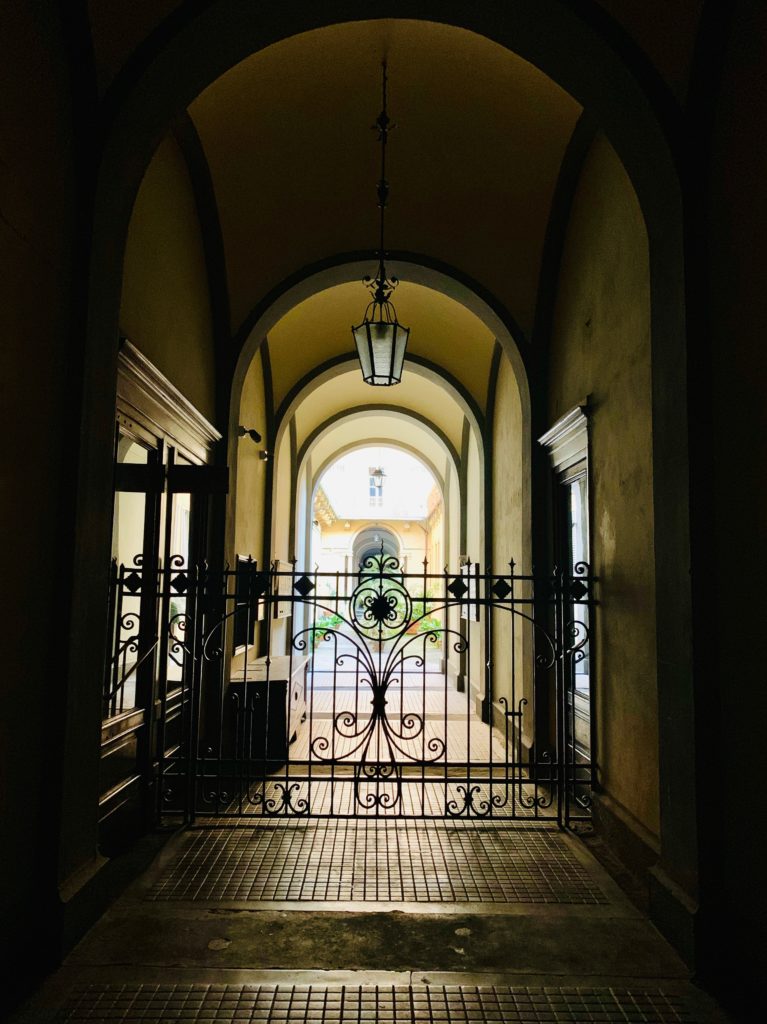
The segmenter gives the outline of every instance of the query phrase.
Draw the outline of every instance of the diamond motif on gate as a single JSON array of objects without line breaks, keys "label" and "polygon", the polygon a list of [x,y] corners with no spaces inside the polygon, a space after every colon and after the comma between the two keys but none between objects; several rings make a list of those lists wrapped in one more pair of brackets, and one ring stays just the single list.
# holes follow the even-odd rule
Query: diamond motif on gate
[{"label": "diamond motif on gate", "polygon": [[304,575],[294,584],[294,589],[304,598],[315,588],[308,576]]},{"label": "diamond motif on gate", "polygon": [[492,588],[493,592],[499,600],[505,599],[512,589],[504,579],[499,579]]},{"label": "diamond motif on gate", "polygon": [[123,578],[123,586],[132,594],[138,593],[142,586],[142,578],[140,574],[136,572],[132,572]]},{"label": "diamond motif on gate", "polygon": [[576,601],[581,599],[589,592],[587,587],[581,580],[574,580],[570,585],[570,594]]},{"label": "diamond motif on gate", "polygon": [[181,572],[171,579],[171,586],[178,594],[185,593],[188,588],[189,579],[186,573]]},{"label": "diamond motif on gate", "polygon": [[460,577],[456,577],[447,588],[449,592],[459,599],[468,591],[468,587]]}]

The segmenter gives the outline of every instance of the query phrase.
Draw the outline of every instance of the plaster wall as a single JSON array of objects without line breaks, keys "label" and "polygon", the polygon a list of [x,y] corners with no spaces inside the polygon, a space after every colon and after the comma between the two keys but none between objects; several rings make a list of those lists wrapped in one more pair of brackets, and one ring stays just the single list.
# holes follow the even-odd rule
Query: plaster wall
[{"label": "plaster wall", "polygon": [[587,156],[575,194],[562,257],[551,348],[549,410],[551,424],[587,395],[590,407],[590,487],[593,570],[599,579],[595,637],[597,746],[595,751],[600,786],[625,811],[628,818],[656,837],[659,831],[658,726],[656,671],[655,605],[649,266],[647,235],[637,199],[619,159],[604,137],[598,136]]},{"label": "plaster wall", "polygon": [[447,532],[446,547],[447,552],[446,563],[451,571],[456,572],[458,568],[460,554],[461,508],[460,482],[455,466],[451,461],[446,459],[445,466],[445,480],[446,484],[445,501],[445,518]]},{"label": "plaster wall", "polygon": [[[445,512],[444,507],[441,503],[427,522],[427,534],[425,540],[425,555],[428,561],[430,572],[442,572],[448,556],[445,541]],[[414,567],[409,571],[415,571]]]},{"label": "plaster wall", "polygon": [[273,511],[271,548],[270,558],[288,561],[294,553],[289,551],[290,513],[291,465],[289,431],[283,433],[276,452],[274,466]]},{"label": "plaster wall", "polygon": [[[498,367],[492,433],[493,572],[500,574],[509,572],[509,562],[514,559],[516,573],[530,573],[530,549],[529,526],[525,521],[522,445],[525,434],[521,399],[512,367],[507,358],[502,357]],[[494,612],[493,625],[494,698],[505,697],[515,709],[521,697],[527,697],[529,713],[523,723],[528,742],[532,735],[531,664],[533,641],[530,631],[532,627],[521,617],[504,610]],[[529,591],[520,585],[515,585],[515,597],[529,597]]]},{"label": "plaster wall", "polygon": [[173,138],[166,138],[155,153],[139,189],[129,228],[126,246],[120,316],[121,330],[211,422],[215,420],[215,364],[208,282],[202,238],[192,186],[182,154]]},{"label": "plaster wall", "polygon": [[236,480],[234,545],[236,554],[249,555],[261,563],[264,556],[263,543],[266,473],[267,463],[259,458],[259,451],[266,448],[267,435],[263,368],[261,359],[257,356],[251,362],[244,381],[241,395],[239,423],[260,433],[263,440],[258,445],[247,436],[235,441],[237,466]]},{"label": "plaster wall", "polygon": [[[285,429],[277,446],[274,459],[272,499],[272,520],[270,560],[287,563],[295,553],[289,550],[291,506],[291,474],[290,431]],[[275,620],[271,632],[271,654],[285,653],[289,639],[296,627],[290,617]]]},{"label": "plaster wall", "polygon": [[[459,476],[451,461],[446,460],[445,473],[446,488],[444,496],[446,537],[445,543],[446,551],[445,563],[451,573],[457,573],[459,564],[461,531],[461,501]],[[455,645],[447,643],[448,659],[456,675],[460,669],[460,654],[455,649]],[[448,628],[458,631],[460,627],[458,610],[454,607],[448,611],[446,624]]]},{"label": "plaster wall", "polygon": [[[480,571],[485,571],[482,563],[484,551],[484,511],[481,496],[483,492],[480,454],[476,437],[471,433],[468,450],[466,516],[467,520],[467,551],[461,553],[469,556],[472,563],[480,563]],[[472,688],[480,695],[484,695],[485,680],[484,665],[484,629],[481,622],[468,621],[468,631],[470,647],[468,661],[468,670]]]},{"label": "plaster wall", "polygon": [[295,553],[299,566],[309,567],[308,550],[309,546],[307,542],[313,523],[312,523],[310,503],[307,499],[308,482],[311,478],[312,468],[311,456],[307,456],[299,470],[296,486],[296,505],[294,512],[296,519],[295,535],[296,539],[296,549]]}]

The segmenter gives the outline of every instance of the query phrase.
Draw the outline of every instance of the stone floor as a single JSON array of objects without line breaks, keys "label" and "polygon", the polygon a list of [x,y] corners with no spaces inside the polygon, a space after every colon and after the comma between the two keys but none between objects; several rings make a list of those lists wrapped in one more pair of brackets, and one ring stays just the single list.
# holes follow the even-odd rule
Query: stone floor
[{"label": "stone floor", "polygon": [[684,965],[576,837],[541,824],[453,822],[360,821],[264,822],[225,828],[218,824],[178,833],[72,952],[63,966],[19,1016],[16,1021],[139,1022],[363,1022],[634,1022],[709,1024],[726,1020],[690,982]]}]

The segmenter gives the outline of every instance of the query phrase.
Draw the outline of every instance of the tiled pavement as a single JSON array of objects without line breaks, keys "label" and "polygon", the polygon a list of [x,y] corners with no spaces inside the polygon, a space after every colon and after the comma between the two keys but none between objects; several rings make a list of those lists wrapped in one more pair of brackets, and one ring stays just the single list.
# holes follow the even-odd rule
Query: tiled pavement
[{"label": "tiled pavement", "polygon": [[332,985],[137,984],[84,987],[73,993],[60,1019],[73,1022],[106,1020],[120,1024],[137,1024],[151,1020],[174,1020],[194,1024],[226,1022],[313,1022],[317,1024],[357,1024],[364,1021],[385,1024],[464,1024],[468,1022],[553,1022],[560,1021],[651,1024],[691,1023],[695,1018],[682,995],[638,988],[606,988],[558,986],[459,985]]},{"label": "tiled pavement", "polygon": [[412,821],[338,820],[327,819],[309,823],[290,821],[263,824],[254,828],[213,828],[187,834],[177,856],[166,866],[147,897],[154,900],[273,900],[465,902],[598,904],[608,902],[602,890],[554,826],[523,827],[496,823]]},{"label": "tiled pavement", "polygon": [[263,821],[222,828],[217,824],[180,833],[164,849],[147,873],[122,895],[17,1019],[25,1024],[58,1021],[122,1024],[221,1022],[456,1024],[480,1021],[666,1024],[712,1024],[725,1020],[689,980],[684,965],[576,839],[549,826],[518,823],[367,821]]}]

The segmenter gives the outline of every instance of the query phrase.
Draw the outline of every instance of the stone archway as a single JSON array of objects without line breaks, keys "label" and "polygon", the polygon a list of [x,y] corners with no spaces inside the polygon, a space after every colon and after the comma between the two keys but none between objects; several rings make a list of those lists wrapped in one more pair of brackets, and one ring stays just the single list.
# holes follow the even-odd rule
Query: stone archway
[{"label": "stone archway", "polygon": [[[665,124],[627,68],[604,41],[561,3],[539,4],[517,3],[502,26],[494,20],[494,5],[478,5],[469,13],[450,3],[431,15],[485,33],[537,62],[591,109],[610,137],[634,182],[649,229],[652,280],[653,388],[656,520],[669,524],[656,544],[658,615],[661,747],[664,853],[673,874],[687,876],[696,859],[694,821],[675,813],[676,807],[696,805],[692,773],[675,765],[693,762],[694,732],[689,634],[690,598],[686,566],[688,549],[685,345],[681,206],[673,157],[664,135]],[[196,92],[216,76],[215,62],[232,63],[240,46],[266,45],[285,34],[278,12],[259,12],[262,24],[245,33],[234,4],[220,3],[182,27],[166,51],[152,50],[118,104],[105,149],[96,207],[86,368],[83,432],[90,445],[80,453],[77,549],[85,579],[97,579],[108,530],[109,444],[115,352],[103,339],[116,337],[121,251],[131,205],[143,168],[163,128]],[[93,636],[95,650],[104,625],[83,586],[74,593],[72,620],[74,633]],[[97,678],[99,654],[72,650],[68,675],[74,692],[79,681]],[[358,17],[349,4],[338,3],[323,11],[322,21]],[[65,784],[65,805],[80,805],[78,779]],[[216,19],[230,38],[228,46],[209,46],[216,33]],[[316,27],[316,13],[308,20],[296,19],[291,30]],[[190,69],[186,80],[173,82],[180,65]],[[674,755],[682,743],[685,759]]]}]

